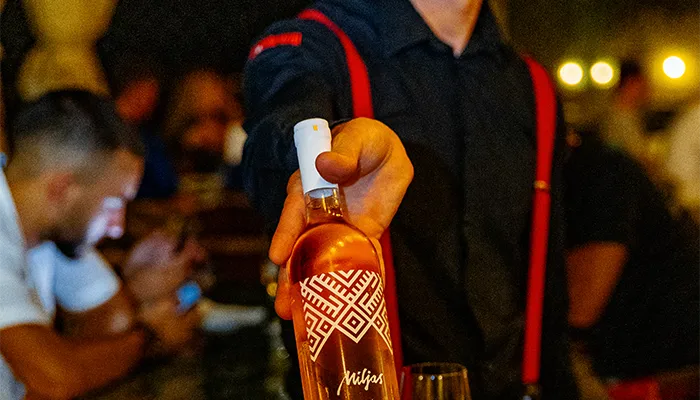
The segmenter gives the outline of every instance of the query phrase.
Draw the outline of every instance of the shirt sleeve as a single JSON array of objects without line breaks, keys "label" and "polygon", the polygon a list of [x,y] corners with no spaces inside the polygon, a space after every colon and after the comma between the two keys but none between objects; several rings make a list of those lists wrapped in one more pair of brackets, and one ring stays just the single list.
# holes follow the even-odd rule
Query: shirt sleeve
[{"label": "shirt sleeve", "polygon": [[637,220],[640,213],[638,198],[640,178],[639,167],[631,160],[618,152],[599,148],[599,154],[584,153],[573,156],[582,159],[575,165],[569,165],[569,175],[567,180],[568,248],[595,242],[614,242],[630,247],[634,244]]},{"label": "shirt sleeve", "polygon": [[58,304],[65,310],[73,312],[83,312],[98,307],[113,297],[120,290],[120,281],[111,267],[96,250],[92,249],[79,259],[71,260],[56,252],[55,283],[55,293]]},{"label": "shirt sleeve", "polygon": [[42,307],[38,296],[28,284],[23,274],[26,269],[23,256],[23,250],[17,252],[8,245],[0,244],[0,329],[23,324],[38,324],[45,325],[51,323],[51,317]]},{"label": "shirt sleeve", "polygon": [[[247,62],[244,72],[244,86],[247,119],[244,126],[248,136],[244,149],[242,162],[244,186],[255,208],[263,214],[270,228],[276,226],[286,195],[286,186],[288,178],[298,167],[293,138],[293,126],[304,119],[320,117],[331,121],[348,116],[339,115],[338,109],[346,107],[336,94],[336,89],[347,86],[347,78],[342,72],[346,70],[344,54],[337,38],[325,26],[313,21],[292,20],[274,24],[252,48],[259,50]],[[302,39],[298,42],[258,47],[262,43],[276,43],[266,38],[284,37],[291,34],[300,34]]]}]

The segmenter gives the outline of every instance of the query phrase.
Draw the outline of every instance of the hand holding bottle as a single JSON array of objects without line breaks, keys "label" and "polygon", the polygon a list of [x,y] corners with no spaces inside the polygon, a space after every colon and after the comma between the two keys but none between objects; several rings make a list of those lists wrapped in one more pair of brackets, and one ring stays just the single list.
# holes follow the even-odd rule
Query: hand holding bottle
[{"label": "hand holding bottle", "polygon": [[[390,129],[379,121],[363,118],[359,118],[338,126],[333,131],[332,151],[321,154],[316,160],[316,167],[323,178],[332,183],[337,183],[343,187],[348,209],[348,220],[370,238],[378,239],[390,223],[413,177],[413,167],[398,136]],[[273,238],[269,254],[271,260],[279,265],[284,266],[289,258],[294,244],[305,228],[305,204],[300,175],[299,170],[288,180],[287,197],[278,227]],[[286,268],[282,268],[279,277],[277,296],[275,305],[277,312],[282,318],[291,319],[290,300],[290,287]]]},{"label": "hand holding bottle", "polygon": [[[297,123],[294,128],[294,137],[301,178],[301,187],[292,180],[285,213],[295,204],[294,189],[304,194],[304,219],[297,225],[293,214],[283,216],[290,225],[287,231],[282,223],[277,233],[296,240],[282,274],[283,293],[278,292],[278,308],[289,307],[293,320],[305,400],[358,399],[377,399],[398,400],[399,396],[384,288],[381,257],[376,240],[385,230],[396,211],[413,172],[397,137],[384,126],[372,120],[360,120],[350,123],[341,129],[332,146],[332,136],[327,121],[314,117]],[[338,182],[344,183],[348,196],[352,196],[353,208],[349,208]],[[351,129],[357,129],[357,134],[350,136]],[[354,208],[356,215],[348,217]]]}]

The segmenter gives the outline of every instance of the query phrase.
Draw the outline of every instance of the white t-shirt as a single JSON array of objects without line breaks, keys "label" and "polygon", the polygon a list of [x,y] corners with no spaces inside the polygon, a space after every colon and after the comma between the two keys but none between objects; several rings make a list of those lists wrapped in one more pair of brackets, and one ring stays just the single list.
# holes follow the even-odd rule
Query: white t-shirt
[{"label": "white t-shirt", "polygon": [[673,127],[670,139],[669,152],[666,165],[667,173],[677,186],[678,202],[692,210],[700,206],[700,102],[684,113]]},{"label": "white t-shirt", "polygon": [[623,109],[619,107],[613,106],[610,111],[602,127],[602,136],[607,144],[624,152],[638,161],[644,164],[647,159],[647,139],[645,135],[645,126],[641,114],[635,110]]},{"label": "white t-shirt", "polygon": [[[0,342],[2,338],[2,329],[23,324],[32,324],[51,325],[55,314],[56,304],[69,311],[78,312],[89,310],[103,304],[118,292],[120,285],[118,279],[108,264],[93,250],[88,252],[78,260],[71,260],[62,255],[53,243],[47,242],[28,251],[19,226],[16,210],[4,175],[0,170]],[[24,395],[24,388],[15,378],[6,362],[0,354],[0,400],[21,400]]]}]

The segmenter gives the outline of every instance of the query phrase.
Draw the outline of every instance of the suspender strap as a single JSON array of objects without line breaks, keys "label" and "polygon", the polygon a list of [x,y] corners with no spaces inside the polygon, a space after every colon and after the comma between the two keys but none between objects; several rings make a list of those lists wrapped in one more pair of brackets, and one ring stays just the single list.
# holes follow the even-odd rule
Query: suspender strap
[{"label": "suspender strap", "polygon": [[[355,46],[346,33],[325,15],[318,10],[308,9],[298,15],[299,19],[312,20],[323,24],[337,36],[345,52],[350,80],[352,98],[353,114],[355,118],[361,117],[374,118],[374,112],[372,102],[371,88],[366,66]],[[398,378],[403,364],[403,356],[396,286],[396,279],[389,230],[382,235],[380,241],[385,271],[385,286],[384,290],[395,364]]]},{"label": "suspender strap", "polygon": [[308,9],[298,14],[300,19],[312,20],[323,24],[337,36],[345,52],[349,72],[351,88],[353,108],[353,114],[355,118],[361,117],[374,118],[371,89],[367,71],[365,64],[355,46],[346,33],[325,15],[318,10]]},{"label": "suspender strap", "polygon": [[531,241],[526,310],[522,380],[525,385],[538,385],[540,376],[542,324],[545,283],[545,269],[547,261],[551,198],[550,188],[551,184],[553,154],[556,131],[557,111],[555,90],[545,68],[529,57],[524,57],[532,79],[535,96],[536,120],[536,150],[537,156],[534,187],[533,210],[531,228]]}]

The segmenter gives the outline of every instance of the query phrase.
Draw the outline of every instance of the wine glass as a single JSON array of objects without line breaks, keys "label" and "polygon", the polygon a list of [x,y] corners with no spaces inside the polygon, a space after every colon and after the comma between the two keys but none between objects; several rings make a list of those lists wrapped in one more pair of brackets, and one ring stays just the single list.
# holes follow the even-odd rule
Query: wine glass
[{"label": "wine glass", "polygon": [[400,384],[401,388],[401,400],[471,400],[467,375],[467,371],[465,367],[456,363],[421,363],[404,367],[402,373]]}]

